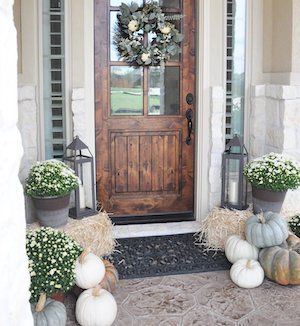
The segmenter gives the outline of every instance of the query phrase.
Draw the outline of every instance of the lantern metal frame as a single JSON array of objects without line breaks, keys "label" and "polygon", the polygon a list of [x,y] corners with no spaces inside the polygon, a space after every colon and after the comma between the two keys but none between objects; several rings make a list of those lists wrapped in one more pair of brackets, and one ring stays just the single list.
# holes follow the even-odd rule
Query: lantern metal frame
[{"label": "lantern metal frame", "polygon": [[[247,181],[243,174],[243,170],[245,165],[248,161],[248,153],[246,148],[240,138],[235,134],[234,137],[230,140],[226,146],[225,150],[222,155],[222,180],[221,203],[221,207],[224,207],[232,209],[244,210],[248,207],[247,200]],[[230,164],[235,162],[238,166],[238,170],[232,173],[233,177],[230,174]]]},{"label": "lantern metal frame", "polygon": [[[94,164],[94,158],[89,149],[87,145],[80,140],[77,135],[72,142],[72,143],[67,146],[63,156],[63,160],[71,163],[73,169],[83,185],[83,165],[90,164],[90,189],[92,196],[92,203],[91,207],[87,207],[81,208],[80,205],[82,198],[79,197],[84,194],[80,194],[80,188],[75,189],[75,207],[70,208],[69,212],[69,216],[73,218],[78,219],[89,216],[96,215],[98,212],[96,208],[95,187]],[[73,155],[67,155],[68,150],[73,151]],[[84,150],[88,152],[88,155],[84,155],[83,152]]]}]

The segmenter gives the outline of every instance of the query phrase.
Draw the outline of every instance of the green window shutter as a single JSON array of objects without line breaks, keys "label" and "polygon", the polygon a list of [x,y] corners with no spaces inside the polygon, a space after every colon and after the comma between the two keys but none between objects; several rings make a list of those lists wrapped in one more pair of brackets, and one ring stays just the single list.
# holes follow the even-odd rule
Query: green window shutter
[{"label": "green window shutter", "polygon": [[44,113],[45,159],[58,158],[62,158],[66,143],[65,112],[65,60],[64,37],[64,0],[43,0],[43,95]]},{"label": "green window shutter", "polygon": [[246,47],[246,0],[227,0],[226,31],[226,38],[227,42],[226,51],[226,128],[225,139],[227,143],[232,138],[234,134],[243,135],[244,121],[243,123],[244,115],[245,91],[245,71],[246,55],[245,51]]}]

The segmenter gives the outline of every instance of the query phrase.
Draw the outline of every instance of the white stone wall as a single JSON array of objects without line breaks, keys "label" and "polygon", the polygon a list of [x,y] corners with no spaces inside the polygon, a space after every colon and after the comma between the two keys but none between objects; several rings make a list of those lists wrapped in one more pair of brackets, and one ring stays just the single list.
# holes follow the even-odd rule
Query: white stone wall
[{"label": "white stone wall", "polygon": [[210,191],[209,196],[209,210],[216,206],[220,206],[221,200],[221,176],[222,158],[222,154],[224,150],[224,128],[223,124],[224,118],[224,92],[222,87],[211,87],[211,106],[210,129],[210,139],[209,139],[211,151],[210,150],[209,179],[209,187]]},{"label": "white stone wall", "polygon": [[[37,133],[38,118],[36,96],[36,88],[33,86],[18,86],[18,126],[21,134],[24,151],[20,167],[19,176],[21,182],[24,187],[25,180],[33,163],[37,162],[38,156],[38,140]],[[34,210],[32,206],[31,199],[25,196],[25,201],[26,223],[32,223],[36,221]]]},{"label": "white stone wall", "polygon": [[[252,94],[250,122],[250,159],[255,158],[272,151],[274,152],[287,154],[292,156],[300,162],[300,86],[294,85],[257,85],[252,87]],[[300,190],[288,191],[283,208],[284,215],[292,215],[300,212]]]},{"label": "white stone wall", "polygon": [[[91,148],[89,144],[89,140],[91,129],[88,124],[89,119],[88,115],[93,114],[94,110],[88,110],[86,102],[85,93],[85,88],[74,88],[72,92],[72,104],[71,104],[73,116],[73,135],[79,137],[89,148],[92,153]],[[93,207],[92,199],[91,180],[91,174],[90,165],[84,167],[83,173],[84,175],[84,186],[83,184],[84,192],[84,200],[86,207]],[[75,200],[71,197],[71,204]],[[92,130],[95,128],[93,123]],[[94,166],[95,168],[95,161]]]},{"label": "white stone wall", "polygon": [[23,325],[26,326],[33,325],[32,317],[29,304],[29,292],[30,278],[28,268],[28,259],[26,255],[25,238],[25,218],[23,190],[18,177],[20,162],[23,152],[20,133],[17,127],[18,116],[17,99],[17,51],[16,32],[13,20],[13,0],[5,0],[0,2],[0,98],[0,146],[2,153],[0,163],[0,204],[1,208],[0,231],[0,253],[1,257],[0,272],[0,304],[1,308],[0,319],[0,325],[15,326]]},{"label": "white stone wall", "polygon": [[22,86],[18,88],[18,126],[21,134],[24,151],[21,164],[19,176],[22,183],[27,176],[30,168],[33,163],[37,161],[38,153],[37,128],[37,114],[36,95],[35,86]]},{"label": "white stone wall", "polygon": [[86,113],[85,96],[85,92],[84,88],[74,88],[72,91],[72,102],[71,104],[73,116],[73,132],[74,136],[79,136],[79,137],[83,142],[87,144],[87,134],[86,136],[87,130],[87,118]]}]

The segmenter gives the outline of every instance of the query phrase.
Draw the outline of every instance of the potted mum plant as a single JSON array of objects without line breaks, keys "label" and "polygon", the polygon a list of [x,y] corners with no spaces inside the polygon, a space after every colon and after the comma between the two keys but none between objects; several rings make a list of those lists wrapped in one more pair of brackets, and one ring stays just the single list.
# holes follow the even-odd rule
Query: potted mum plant
[{"label": "potted mum plant", "polygon": [[280,212],[287,190],[291,189],[292,190],[297,189],[300,185],[300,166],[298,162],[292,158],[286,155],[271,152],[271,153],[262,156],[247,163],[244,168],[244,175],[251,185],[252,189],[253,209],[255,214],[260,213],[263,211],[267,211]]},{"label": "potted mum plant", "polygon": [[289,222],[288,223],[291,230],[297,237],[300,237],[300,213],[299,213],[295,215],[289,220]]},{"label": "potted mum plant", "polygon": [[30,301],[33,303],[37,302],[42,292],[48,296],[58,292],[65,292],[75,285],[75,262],[77,258],[83,251],[82,247],[66,234],[63,232],[47,227],[42,227],[39,229],[28,231],[26,235],[26,249],[29,265],[29,271],[31,280],[30,289],[31,294]]},{"label": "potted mum plant", "polygon": [[28,177],[25,182],[25,193],[32,198],[33,205],[34,205],[37,217],[42,226],[58,227],[67,223],[69,208],[70,193],[79,186],[80,182],[79,178],[76,176],[74,171],[63,162],[56,160],[45,160],[47,161],[37,162],[32,166]]}]

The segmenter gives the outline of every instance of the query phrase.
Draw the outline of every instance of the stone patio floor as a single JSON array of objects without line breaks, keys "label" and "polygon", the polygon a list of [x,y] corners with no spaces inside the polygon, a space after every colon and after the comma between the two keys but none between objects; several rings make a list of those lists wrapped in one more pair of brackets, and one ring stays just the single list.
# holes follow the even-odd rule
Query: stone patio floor
[{"label": "stone patio floor", "polygon": [[[193,325],[214,326],[218,325],[227,326],[267,326],[271,325],[282,326],[300,326],[300,286],[281,286],[266,279],[262,285],[253,289],[242,289],[238,287],[230,280],[229,271],[214,272],[158,277],[128,280],[120,280],[117,289],[113,294],[118,304],[118,314],[113,326],[188,326]],[[74,314],[75,298],[72,294],[68,294],[65,303],[67,307],[68,317],[67,326],[73,326],[77,325]]]}]

